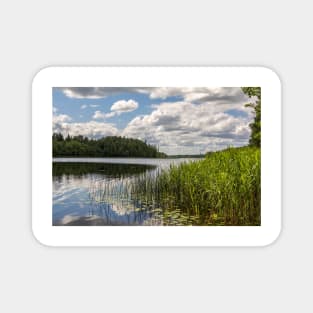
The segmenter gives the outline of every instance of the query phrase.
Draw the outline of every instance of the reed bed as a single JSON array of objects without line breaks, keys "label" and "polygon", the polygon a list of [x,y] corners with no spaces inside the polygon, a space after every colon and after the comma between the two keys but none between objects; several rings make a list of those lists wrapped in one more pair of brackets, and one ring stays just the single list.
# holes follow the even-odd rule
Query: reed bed
[{"label": "reed bed", "polygon": [[[125,201],[123,206],[129,212],[150,212],[152,225],[203,225],[222,226],[241,225],[252,226],[261,225],[261,162],[260,149],[252,147],[230,148],[222,151],[209,154],[204,160],[183,163],[166,169],[159,169],[121,180],[105,182],[101,185],[95,184],[91,189],[91,195],[93,199],[99,202]],[[146,220],[146,225],[150,225]]]},{"label": "reed bed", "polygon": [[260,149],[252,147],[245,147],[243,148],[230,148],[222,151],[209,154],[204,160],[194,162],[184,163],[177,166],[171,166],[169,170],[159,172],[155,177],[147,176],[138,177],[136,183],[132,185],[134,192],[139,198],[144,196],[149,200],[154,199],[165,215],[177,214],[177,212],[186,219],[186,224],[199,225],[261,225],[261,162]]}]

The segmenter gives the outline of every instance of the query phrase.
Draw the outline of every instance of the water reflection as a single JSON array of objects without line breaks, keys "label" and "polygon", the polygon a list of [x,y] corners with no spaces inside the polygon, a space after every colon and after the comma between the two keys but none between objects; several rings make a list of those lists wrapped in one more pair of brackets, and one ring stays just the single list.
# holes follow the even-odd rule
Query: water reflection
[{"label": "water reflection", "polygon": [[[168,159],[163,161],[154,159],[155,165],[146,164],[146,160],[139,160],[145,164],[107,163],[90,163],[84,162],[80,163],[61,161],[63,162],[53,162],[53,225],[58,226],[100,226],[107,225],[114,226],[131,225],[135,226],[142,225],[185,225],[197,223],[193,217],[187,216],[178,210],[169,212],[162,210],[155,199],[145,201],[134,196],[131,191],[131,187],[135,180],[140,175],[153,175],[163,168],[169,166],[170,163]],[[180,162],[183,160],[174,160],[173,162]]]},{"label": "water reflection", "polygon": [[[134,202],[131,210],[129,206],[129,199],[118,199],[117,195],[108,202],[103,202],[103,186],[114,184],[116,187],[123,182],[124,184],[137,175],[147,172],[156,170],[156,166],[149,165],[127,164],[82,163],[64,163],[53,162],[53,225],[131,225],[142,224],[145,219],[145,214],[141,216],[136,211],[136,205]],[[102,198],[101,202],[99,199],[100,195]]]}]

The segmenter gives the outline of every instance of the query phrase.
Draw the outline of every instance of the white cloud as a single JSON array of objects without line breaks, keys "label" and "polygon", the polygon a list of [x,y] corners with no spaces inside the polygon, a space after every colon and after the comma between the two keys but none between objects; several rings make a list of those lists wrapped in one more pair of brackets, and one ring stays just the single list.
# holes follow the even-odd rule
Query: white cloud
[{"label": "white cloud", "polygon": [[116,112],[109,112],[111,113],[107,113],[105,114],[105,118],[110,118],[116,115],[118,113]]},{"label": "white cloud", "polygon": [[96,119],[103,119],[110,118],[116,115],[116,112],[105,113],[100,111],[95,111],[93,117],[91,118]]},{"label": "white cloud", "polygon": [[100,111],[95,111],[93,117],[91,118],[96,119],[105,119],[105,113],[104,113]]},{"label": "white cloud", "polygon": [[53,107],[53,113],[56,113],[58,110],[56,107]]},{"label": "white cloud", "polygon": [[158,88],[150,88],[150,98],[155,99],[159,98],[164,99],[175,96],[180,97],[185,101],[190,102],[208,102],[221,103],[225,104],[230,103],[235,104],[244,101],[248,101],[248,97],[242,92],[241,88],[235,87],[221,87],[217,88],[201,87],[182,87],[184,88],[176,87],[162,87]]},{"label": "white cloud", "polygon": [[83,105],[81,105],[81,109],[85,109],[89,106],[85,104]]},{"label": "white cloud", "polygon": [[82,99],[86,98],[91,99],[98,99],[117,94],[124,92],[137,92],[148,93],[148,89],[146,88],[141,88],[109,87],[55,87],[57,88],[63,92],[67,97],[71,98]]},{"label": "white cloud", "polygon": [[61,123],[71,121],[72,119],[71,117],[65,114],[61,114],[57,115],[54,115],[53,118],[53,124],[56,123]]},{"label": "white cloud", "polygon": [[105,90],[103,88],[89,87],[74,87],[70,88],[60,88],[67,97],[71,98],[84,99],[82,98],[97,99],[102,98],[106,96]]},{"label": "white cloud", "polygon": [[67,97],[73,98],[84,99],[82,98],[97,99],[104,98],[108,96],[114,95],[127,92],[130,93],[138,93],[147,94],[152,99],[165,99],[169,97],[179,97],[183,100],[188,102],[201,101],[201,102],[206,101],[225,103],[236,103],[244,101],[248,101],[248,97],[242,92],[241,88],[235,87],[221,87],[217,88],[201,87],[128,87],[69,87],[67,88],[60,88]]},{"label": "white cloud", "polygon": [[136,110],[138,107],[138,103],[135,101],[131,99],[127,101],[125,100],[120,100],[114,103],[111,107],[111,111],[117,112],[117,114],[120,114],[124,112],[130,112]]},{"label": "white cloud", "polygon": [[113,124],[96,122],[97,121],[91,121],[83,123],[77,123],[57,122],[53,121],[53,132],[62,133],[66,137],[69,133],[71,136],[81,135],[86,136],[90,138],[99,138],[107,136],[115,136],[119,135],[119,131]]},{"label": "white cloud", "polygon": [[119,115],[126,112],[130,112],[136,110],[138,107],[138,103],[135,101],[131,99],[129,100],[121,100],[114,103],[111,107],[111,112],[108,113],[102,112],[98,110],[94,112],[93,119],[105,119],[110,118],[116,115]]},{"label": "white cloud", "polygon": [[171,154],[189,153],[194,154],[207,151],[221,149],[230,145],[239,146],[246,144],[250,135],[249,123],[252,122],[248,114],[236,117],[221,111],[219,105],[206,102],[199,104],[181,101],[183,102],[165,103],[154,106],[155,110],[149,115],[138,116],[131,121],[124,130],[122,135],[141,139],[159,146],[161,151]]},{"label": "white cloud", "polygon": [[[78,133],[91,137],[97,137],[116,134],[140,139],[159,146],[161,151],[171,154],[192,154],[225,148],[230,145],[235,146],[242,146],[248,143],[250,132],[249,125],[253,119],[254,115],[252,108],[245,108],[244,104],[252,101],[238,87],[234,88],[186,88],[169,88],[165,87],[149,88],[121,88],[63,88],[63,92],[70,97],[83,98],[99,98],[114,94],[126,92],[134,92],[147,94],[152,99],[166,99],[170,97],[178,97],[176,102],[167,102],[150,105],[153,110],[150,114],[138,116],[128,123],[125,129],[120,131],[111,124],[92,121],[87,123],[68,123],[65,117],[58,117],[60,123],[55,123],[66,133],[70,130],[72,134]],[[138,107],[138,103],[132,99],[116,101],[111,107],[111,112],[94,111],[93,119],[106,119],[127,112],[135,111]]]}]

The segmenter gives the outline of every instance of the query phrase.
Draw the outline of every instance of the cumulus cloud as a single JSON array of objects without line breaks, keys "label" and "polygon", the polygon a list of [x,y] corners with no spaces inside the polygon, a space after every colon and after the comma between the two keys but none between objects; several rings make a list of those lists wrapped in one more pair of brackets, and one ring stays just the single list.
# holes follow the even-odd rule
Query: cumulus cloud
[{"label": "cumulus cloud", "polygon": [[116,112],[105,113],[100,111],[95,111],[92,118],[95,119],[104,119],[113,117],[116,113]]},{"label": "cumulus cloud", "polygon": [[60,88],[67,97],[72,98],[76,98],[80,99],[85,98],[96,99],[105,97],[106,95],[102,88],[90,87],[73,87],[69,88]]},{"label": "cumulus cloud", "polygon": [[118,113],[116,114],[120,114],[124,112],[130,112],[136,110],[138,107],[138,103],[135,101],[131,99],[129,100],[120,100],[114,103],[111,107],[111,111],[116,112]]},{"label": "cumulus cloud", "polygon": [[[254,117],[253,109],[244,107],[244,103],[256,101],[247,97],[239,87],[199,88],[181,87],[132,88],[80,87],[78,88],[61,88],[65,95],[72,98],[101,98],[120,93],[138,93],[147,94],[150,99],[164,99],[163,103],[150,105],[153,110],[150,114],[137,116],[128,123],[124,130],[119,130],[112,124],[93,121],[85,123],[70,123],[66,116],[59,115],[56,120],[56,129],[61,129],[62,133],[81,134],[91,137],[97,137],[118,134],[124,136],[145,140],[149,143],[159,146],[160,150],[169,154],[196,154],[225,148],[229,146],[242,146],[248,143],[250,132],[249,125]],[[133,111],[138,108],[138,103],[134,100],[119,100],[112,105],[110,112],[95,111],[93,116],[95,120],[100,119],[104,120],[123,113]],[[172,103],[171,97],[176,97]]]},{"label": "cumulus cloud", "polygon": [[119,135],[119,131],[113,124],[96,122],[97,121],[88,121],[90,122],[80,123],[57,122],[53,122],[53,132],[62,133],[66,137],[69,133],[71,136],[82,135],[91,138],[99,138],[109,136],[115,136]]},{"label": "cumulus cloud", "polygon": [[98,99],[117,94],[121,93],[130,92],[148,92],[148,89],[147,91],[142,88],[135,88],[115,87],[55,87],[61,90],[67,97],[71,98],[84,99],[82,98],[94,99]]},{"label": "cumulus cloud", "polygon": [[53,118],[53,123],[61,123],[71,121],[72,119],[71,117],[65,114],[60,114],[58,115],[54,115]]},{"label": "cumulus cloud", "polygon": [[208,101],[206,102],[232,103],[236,103],[241,102],[249,98],[242,92],[240,88],[234,87],[221,87],[217,88],[201,87],[191,87],[182,88],[174,87],[164,87],[160,88],[154,88],[150,90],[150,98],[155,99],[159,98],[164,99],[175,96],[180,97],[185,101],[194,102],[202,101],[201,102]]},{"label": "cumulus cloud", "polygon": [[65,114],[53,115],[53,133],[62,133],[64,137],[69,134],[72,136],[81,135],[86,136],[90,138],[98,138],[108,136],[114,136],[119,135],[119,130],[113,124],[107,123],[102,123],[94,121],[84,122],[73,122],[73,119],[69,116]]},{"label": "cumulus cloud", "polygon": [[160,150],[170,154],[185,153],[197,153],[224,148],[230,145],[239,146],[247,143],[250,135],[249,123],[251,122],[247,115],[237,117],[218,110],[217,106],[207,102],[199,104],[181,101],[183,102],[165,103],[154,106],[155,110],[149,115],[138,116],[131,121],[124,130],[122,134],[125,136],[138,138],[159,146]]},{"label": "cumulus cloud", "polygon": [[202,87],[67,87],[65,88],[60,88],[67,97],[80,99],[84,98],[95,99],[105,98],[105,97],[121,93],[138,93],[147,94],[152,99],[165,99],[169,97],[179,97],[185,101],[211,101],[223,103],[236,103],[249,100],[248,98],[241,90],[241,88],[235,87],[220,87],[216,88]]},{"label": "cumulus cloud", "polygon": [[104,119],[114,117],[112,116],[123,114],[121,113],[131,112],[137,109],[138,107],[138,103],[135,101],[131,99],[129,100],[120,100],[114,103],[111,107],[111,112],[108,113],[102,112],[98,110],[94,112],[93,119]]}]

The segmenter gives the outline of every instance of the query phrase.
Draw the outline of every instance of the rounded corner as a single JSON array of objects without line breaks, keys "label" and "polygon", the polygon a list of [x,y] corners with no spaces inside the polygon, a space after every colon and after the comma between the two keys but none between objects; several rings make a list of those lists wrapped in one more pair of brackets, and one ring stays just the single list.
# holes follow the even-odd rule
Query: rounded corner
[{"label": "rounded corner", "polygon": [[266,66],[260,66],[262,67],[258,67],[264,71],[269,77],[270,78],[274,81],[277,81],[275,82],[279,85],[280,89],[282,85],[282,80],[278,72],[270,67]]},{"label": "rounded corner", "polygon": [[54,69],[56,68],[53,66],[46,66],[41,68],[34,74],[34,75],[32,79],[32,87],[34,87],[36,85],[37,81],[42,79],[43,78],[47,75],[47,72],[49,72]]},{"label": "rounded corner", "polygon": [[265,248],[276,244],[276,243],[279,239],[281,237],[282,231],[282,226],[280,225],[278,230],[274,231],[276,232],[272,234],[274,235],[270,237],[269,241],[266,242],[261,246]]},{"label": "rounded corner", "polygon": [[39,237],[41,236],[39,235],[38,234],[35,230],[33,224],[31,230],[31,231],[33,239],[40,245],[44,247],[53,247],[52,245],[47,243]]}]

